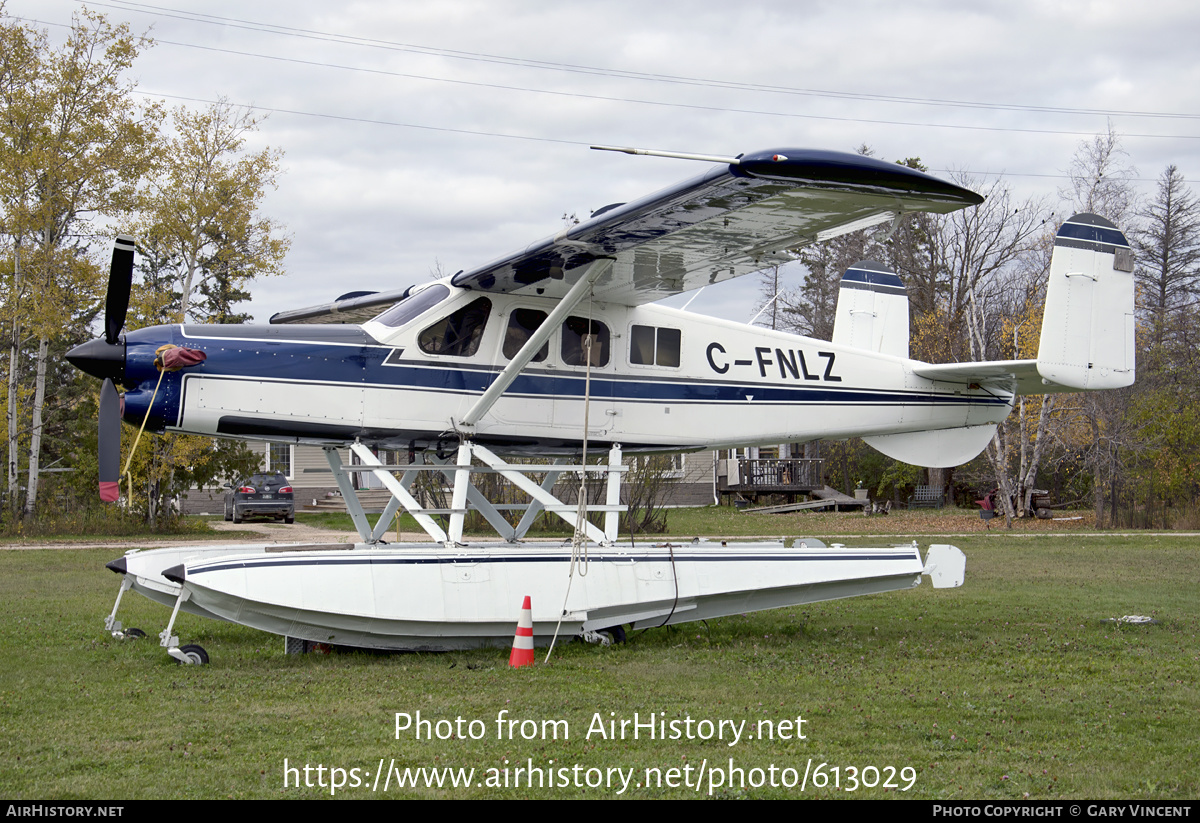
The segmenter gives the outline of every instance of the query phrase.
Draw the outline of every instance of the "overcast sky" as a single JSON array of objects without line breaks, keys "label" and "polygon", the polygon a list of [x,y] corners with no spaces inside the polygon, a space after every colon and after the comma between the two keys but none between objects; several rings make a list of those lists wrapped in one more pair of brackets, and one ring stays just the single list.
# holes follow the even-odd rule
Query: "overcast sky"
[{"label": "overcast sky", "polygon": [[[1002,174],[1018,198],[1055,195],[1078,143],[1114,124],[1147,195],[1166,165],[1175,164],[1189,181],[1200,180],[1200,7],[1192,2],[930,2],[509,2],[460,0],[367,2],[160,0],[162,5],[106,1],[87,5],[157,41],[133,67],[139,91],[173,105],[200,107],[220,97],[270,113],[254,142],[284,150],[284,174],[262,208],[294,237],[285,275],[255,284],[252,312],[262,322],[276,311],[329,301],[345,291],[393,289],[484,263],[558,230],[563,213],[586,214],[608,203],[627,201],[705,170],[696,163],[588,151],[590,143],[727,155],[781,146],[852,151],[864,143],[886,160],[917,156],[938,176],[964,170],[986,179]],[[709,289],[691,308],[748,321],[757,287],[748,279]],[[45,25],[57,41],[81,4],[70,0],[6,0],[7,14]]]}]

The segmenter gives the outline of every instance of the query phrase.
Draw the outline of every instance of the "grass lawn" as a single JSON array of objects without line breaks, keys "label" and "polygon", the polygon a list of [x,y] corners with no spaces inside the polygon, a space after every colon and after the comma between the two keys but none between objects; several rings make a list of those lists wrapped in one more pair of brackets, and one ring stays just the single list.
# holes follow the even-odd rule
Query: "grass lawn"
[{"label": "grass lawn", "polygon": [[[799,512],[780,514],[743,513],[730,506],[673,508],[667,511],[668,531],[662,535],[638,535],[635,540],[689,539],[694,536],[814,536],[972,534],[1040,534],[1095,530],[1094,515],[1089,511],[1058,512],[1052,520],[1015,520],[1011,530],[1006,529],[1003,517],[982,522],[977,509],[936,509],[898,510],[887,516],[865,516],[860,512]],[[320,528],[353,532],[354,526],[349,514],[335,512],[301,513],[296,514],[297,522]],[[530,539],[571,535],[571,528],[558,517],[544,516],[537,529],[530,532]],[[400,523],[403,532],[421,532],[420,528],[410,516],[402,515]],[[367,518],[373,525],[379,515],[371,514]],[[494,531],[478,535],[496,539]]]},{"label": "grass lawn", "polygon": [[[900,592],[728,618],[643,633],[620,647],[561,646],[549,664],[512,671],[504,651],[429,654],[284,656],[280,638],[183,614],[178,634],[205,646],[214,661],[207,667],[177,667],[153,641],[169,612],[132,594],[121,606],[125,624],[143,627],[152,637],[138,642],[115,641],[101,630],[119,583],[103,566],[112,550],[0,551],[0,758],[0,796],[14,798],[328,798],[331,766],[346,770],[338,797],[614,797],[630,773],[625,798],[717,797],[1122,798],[1193,799],[1200,795],[1199,598],[1195,595],[1200,559],[1195,537],[1004,536],[993,533],[954,540],[968,555],[967,582],[962,589]],[[448,787],[370,789],[381,763],[385,769],[475,769],[471,787]],[[680,739],[619,737],[619,722],[676,721]],[[533,763],[554,786],[513,787],[514,769]],[[396,712],[434,722],[419,741],[410,729],[396,735]],[[1149,614],[1159,622],[1138,627],[1104,621],[1125,614]],[[295,788],[306,764],[328,787]],[[499,713],[526,724],[497,739]],[[829,535],[790,524],[767,533]],[[617,721],[615,738],[596,733],[597,721]],[[722,728],[724,739],[699,739],[709,728]],[[285,789],[284,761],[298,769]],[[682,786],[705,770],[700,789]]]}]

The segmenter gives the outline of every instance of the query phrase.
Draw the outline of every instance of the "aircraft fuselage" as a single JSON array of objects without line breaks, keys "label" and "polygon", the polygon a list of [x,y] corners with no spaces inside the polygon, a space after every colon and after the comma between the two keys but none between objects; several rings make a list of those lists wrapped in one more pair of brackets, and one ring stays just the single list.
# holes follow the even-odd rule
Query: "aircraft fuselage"
[{"label": "aircraft fuselage", "polygon": [[[393,328],[378,318],[363,325],[173,325],[140,329],[125,336],[125,422],[140,425],[154,396],[148,429],[285,442],[328,444],[355,440],[390,448],[432,448],[467,436],[512,452],[567,452],[577,450],[584,431],[585,405],[589,440],[620,443],[628,451],[677,451],[949,429],[1001,422],[1011,409],[1012,397],[916,377],[908,360],[656,306],[581,305],[473,428],[458,424],[519,348],[522,324],[535,327],[555,303],[553,299],[479,293],[437,284],[446,296]],[[206,352],[205,362],[159,377],[154,350],[167,343]],[[581,342],[592,343],[590,376]]]}]

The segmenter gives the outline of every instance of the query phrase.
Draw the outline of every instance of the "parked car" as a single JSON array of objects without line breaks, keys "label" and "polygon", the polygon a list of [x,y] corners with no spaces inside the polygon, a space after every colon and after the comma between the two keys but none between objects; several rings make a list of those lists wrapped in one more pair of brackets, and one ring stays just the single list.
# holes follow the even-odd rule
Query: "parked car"
[{"label": "parked car", "polygon": [[224,499],[224,520],[240,523],[247,517],[265,517],[280,519],[289,524],[294,523],[294,496],[293,489],[284,475],[277,473],[254,474],[237,484],[226,484],[227,490]]}]

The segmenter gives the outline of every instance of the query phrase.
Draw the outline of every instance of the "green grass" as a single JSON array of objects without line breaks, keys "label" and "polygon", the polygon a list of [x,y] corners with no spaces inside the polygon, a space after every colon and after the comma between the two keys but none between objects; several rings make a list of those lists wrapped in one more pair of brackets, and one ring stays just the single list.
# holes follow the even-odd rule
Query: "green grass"
[{"label": "green grass", "polygon": [[[909,535],[986,532],[996,534],[1005,531],[1003,520],[992,521],[990,527],[979,520],[977,510],[956,509],[897,511],[886,517],[864,517],[860,512],[801,512],[781,514],[742,513],[730,506],[668,509],[668,531],[662,535],[638,534],[634,540],[688,539],[698,535],[721,536],[844,536],[888,533]],[[209,526],[224,519],[219,515],[195,515],[163,522],[158,530],[151,532],[140,519],[114,509],[85,511],[44,518],[32,524],[18,524],[0,531],[0,542],[13,543],[89,542],[109,537],[134,538],[168,536],[181,539],[207,539],[221,535]],[[333,531],[355,531],[349,514],[333,512],[296,512],[298,523]],[[1092,529],[1090,514],[1081,521],[1014,521],[1012,532],[1023,533]],[[544,515],[529,535],[531,539],[569,536],[572,528],[558,517]],[[423,531],[407,513],[400,518],[401,531],[408,533]],[[495,539],[495,532],[468,529],[469,536]],[[373,526],[379,515],[369,514],[368,520]]]},{"label": "green grass", "polygon": [[[381,758],[403,767],[474,767],[480,780],[487,768],[522,765],[630,769],[714,766],[767,767],[913,767],[916,781],[909,793],[864,788],[849,796],[944,798],[1194,798],[1200,795],[1198,666],[1200,603],[1194,591],[1200,560],[1194,538],[1014,537],[990,535],[955,540],[968,554],[968,583],[955,591],[929,588],[741,616],[643,633],[622,647],[561,646],[549,665],[510,670],[504,650],[435,654],[284,656],[280,638],[183,614],[176,625],[181,638],[204,645],[214,661],[207,667],[176,667],[153,640],[169,612],[132,594],[121,606],[125,624],[144,627],[152,637],[138,642],[113,641],[101,628],[117,590],[117,577],[102,569],[112,551],[0,551],[0,757],[0,796],[12,798],[318,798],[329,790],[283,788],[283,762],[375,770]],[[806,741],[608,740],[584,736],[595,712],[604,720],[651,713],[735,722],[805,718]],[[427,720],[483,720],[488,739],[415,740],[408,732],[395,739],[395,712],[417,713]],[[393,789],[387,797],[611,797],[609,789],[543,788]],[[502,709],[515,719],[568,720],[570,740],[496,740],[494,719]],[[713,796],[801,797],[799,788],[722,789]],[[626,797],[697,797],[693,789],[630,787]],[[1103,619],[1133,613],[1154,615],[1155,626],[1118,626]],[[809,784],[803,797],[848,796]],[[370,790],[346,788],[337,796],[370,797]]]},{"label": "green grass", "polygon": [[[689,539],[694,536],[840,536],[883,534],[905,535],[975,533],[998,534],[1008,532],[1002,517],[987,523],[980,520],[977,509],[946,508],[942,509],[897,510],[886,516],[865,517],[860,511],[842,512],[797,512],[778,514],[744,513],[730,506],[671,508],[667,512],[668,528],[666,534],[635,534],[635,540]],[[1014,520],[1011,532],[1022,534],[1069,531],[1094,530],[1094,519],[1090,512],[1057,512],[1055,517],[1068,517],[1073,519],[1056,521]],[[309,513],[297,512],[296,521],[315,527],[340,531],[354,531],[354,526],[349,514],[333,512]],[[544,515],[529,534],[529,538],[569,536],[571,527],[558,517]],[[400,520],[402,532],[421,532],[420,526],[406,513]],[[495,539],[495,532],[477,530],[474,534]],[[367,518],[373,526],[379,515],[370,514]]]},{"label": "green grass", "polygon": [[25,521],[18,518],[6,520],[0,528],[0,542],[7,543],[89,542],[111,537],[132,538],[168,536],[172,538],[186,540],[211,538],[213,534],[206,521],[220,518],[187,517],[161,519],[156,529],[151,530],[141,517],[115,507],[102,508],[84,508],[73,511],[44,512],[35,520]]}]

